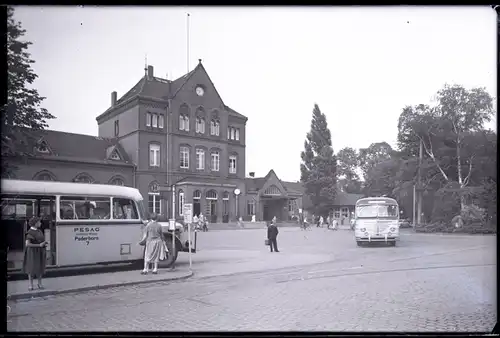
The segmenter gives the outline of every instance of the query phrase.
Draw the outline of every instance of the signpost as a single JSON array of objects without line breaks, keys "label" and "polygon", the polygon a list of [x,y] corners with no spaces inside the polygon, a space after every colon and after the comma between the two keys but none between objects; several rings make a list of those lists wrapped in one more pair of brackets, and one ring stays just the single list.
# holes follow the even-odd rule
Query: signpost
[{"label": "signpost", "polygon": [[188,243],[189,259],[189,263],[190,271],[192,267],[192,263],[191,242],[191,227],[193,212],[193,204],[189,203],[185,203],[183,206],[184,223],[188,225]]}]

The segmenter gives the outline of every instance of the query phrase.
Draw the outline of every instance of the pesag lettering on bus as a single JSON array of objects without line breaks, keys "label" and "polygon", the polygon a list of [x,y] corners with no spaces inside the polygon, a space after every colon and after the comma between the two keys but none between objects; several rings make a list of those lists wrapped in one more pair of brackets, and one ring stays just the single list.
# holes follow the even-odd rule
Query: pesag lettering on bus
[{"label": "pesag lettering on bus", "polygon": [[91,228],[87,227],[83,228],[79,227],[81,228],[76,227],[78,228],[74,228],[74,232],[79,232],[83,233],[92,232],[99,232],[100,230],[100,228],[99,227]]}]

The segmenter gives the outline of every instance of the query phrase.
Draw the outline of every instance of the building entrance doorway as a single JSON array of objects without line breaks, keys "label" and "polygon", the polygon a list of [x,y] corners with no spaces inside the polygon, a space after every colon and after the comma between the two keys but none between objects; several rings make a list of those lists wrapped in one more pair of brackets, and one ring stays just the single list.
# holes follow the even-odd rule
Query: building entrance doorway
[{"label": "building entrance doorway", "polygon": [[197,190],[193,193],[193,216],[195,216],[195,214],[198,218],[201,212],[201,191]]},{"label": "building entrance doorway", "polygon": [[264,201],[263,210],[263,217],[265,221],[271,221],[275,216],[279,221],[283,220],[283,200],[279,199],[272,200],[270,199]]},{"label": "building entrance doorway", "polygon": [[217,223],[217,201],[218,195],[217,197],[217,192],[213,190],[211,190],[206,193],[207,209],[207,217],[210,221],[210,223]]}]

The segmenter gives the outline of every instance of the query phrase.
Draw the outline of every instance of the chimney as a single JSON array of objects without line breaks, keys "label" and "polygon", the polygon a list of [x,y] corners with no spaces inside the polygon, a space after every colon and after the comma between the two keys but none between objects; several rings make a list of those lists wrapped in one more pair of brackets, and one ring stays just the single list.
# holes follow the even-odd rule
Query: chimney
[{"label": "chimney", "polygon": [[115,106],[117,99],[117,92],[115,91],[114,90],[111,94],[111,106]]},{"label": "chimney", "polygon": [[250,177],[254,178],[255,176],[255,172],[250,172],[249,175]]},{"label": "chimney", "polygon": [[152,80],[154,75],[153,74],[153,66],[149,65],[147,69],[147,74],[148,80]]}]

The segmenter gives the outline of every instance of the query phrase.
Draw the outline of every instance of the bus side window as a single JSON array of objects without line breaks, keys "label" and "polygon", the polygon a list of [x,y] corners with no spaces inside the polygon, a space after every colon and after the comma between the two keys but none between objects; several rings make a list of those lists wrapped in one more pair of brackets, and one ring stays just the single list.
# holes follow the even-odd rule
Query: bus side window
[{"label": "bus side window", "polygon": [[135,205],[132,200],[119,198],[114,198],[113,201],[114,201],[113,206],[113,215],[115,219],[139,219],[137,211]]},{"label": "bus side window", "polygon": [[98,197],[62,196],[60,200],[61,219],[110,219],[110,198]]}]

